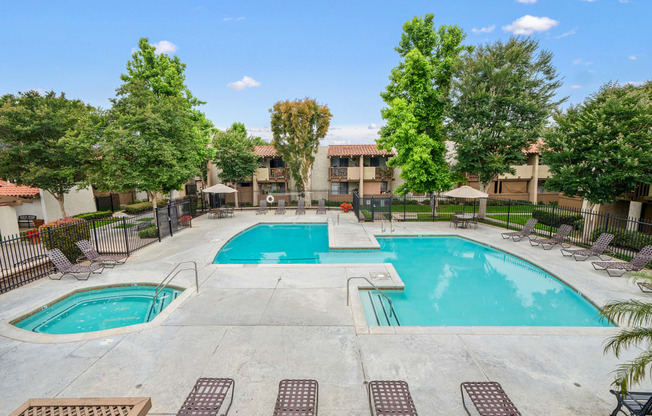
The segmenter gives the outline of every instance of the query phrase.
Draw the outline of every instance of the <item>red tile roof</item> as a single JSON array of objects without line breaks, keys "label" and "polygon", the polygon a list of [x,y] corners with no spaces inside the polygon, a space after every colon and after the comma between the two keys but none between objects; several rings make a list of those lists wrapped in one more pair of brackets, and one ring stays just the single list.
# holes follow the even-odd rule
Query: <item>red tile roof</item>
[{"label": "red tile roof", "polygon": [[396,154],[392,151],[391,153],[383,149],[379,149],[375,144],[365,144],[361,145],[329,145],[328,155],[329,157],[336,156],[392,156]]},{"label": "red tile roof", "polygon": [[259,156],[262,157],[276,157],[277,155],[276,151],[273,145],[258,145],[260,146],[255,146],[255,148],[254,153]]},{"label": "red tile roof", "polygon": [[545,145],[545,143],[542,139],[538,139],[537,142],[533,143],[528,149],[524,150],[524,153],[529,155],[530,154],[537,154],[541,153],[544,149]]},{"label": "red tile roof", "polygon": [[0,195],[6,196],[25,197],[35,197],[39,195],[39,188],[35,188],[27,186],[17,185],[0,179]]}]

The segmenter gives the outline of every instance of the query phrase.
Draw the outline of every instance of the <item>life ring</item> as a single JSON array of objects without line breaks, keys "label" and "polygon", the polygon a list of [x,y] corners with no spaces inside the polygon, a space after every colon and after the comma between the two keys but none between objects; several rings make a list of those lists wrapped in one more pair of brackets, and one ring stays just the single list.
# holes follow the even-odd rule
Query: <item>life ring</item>
[{"label": "life ring", "polygon": [[274,196],[272,195],[268,195],[266,199],[267,203],[271,203],[270,204],[274,202]]}]

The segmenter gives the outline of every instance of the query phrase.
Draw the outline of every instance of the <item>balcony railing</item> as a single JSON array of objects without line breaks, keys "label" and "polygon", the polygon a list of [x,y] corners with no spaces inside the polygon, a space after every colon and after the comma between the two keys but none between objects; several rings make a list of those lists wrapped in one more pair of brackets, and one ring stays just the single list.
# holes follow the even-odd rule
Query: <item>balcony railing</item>
[{"label": "balcony railing", "polygon": [[269,176],[270,180],[275,181],[283,181],[288,179],[288,173],[286,168],[270,168],[270,174]]},{"label": "balcony railing", "polygon": [[378,180],[391,180],[393,175],[393,168],[389,167],[376,167],[375,175],[375,179]]},{"label": "balcony railing", "polygon": [[330,178],[333,179],[347,179],[348,168],[346,167],[331,167],[330,170]]}]

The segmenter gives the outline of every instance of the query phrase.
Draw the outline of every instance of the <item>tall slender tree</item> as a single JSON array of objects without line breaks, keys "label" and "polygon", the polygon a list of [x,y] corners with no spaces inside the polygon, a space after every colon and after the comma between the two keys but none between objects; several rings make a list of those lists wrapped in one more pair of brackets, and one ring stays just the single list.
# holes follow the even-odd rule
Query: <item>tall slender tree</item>
[{"label": "tall slender tree", "polygon": [[380,131],[380,137],[377,141],[378,146],[387,150],[396,149],[398,154],[387,163],[391,166],[401,167],[404,184],[397,189],[397,193],[414,192],[437,192],[448,189],[453,185],[455,178],[449,168],[446,157],[445,137],[443,127],[453,71],[459,62],[461,56],[473,49],[462,44],[466,34],[457,26],[446,26],[434,27],[434,15],[428,14],[423,18],[415,17],[403,25],[403,33],[399,45],[396,50],[403,59],[390,75],[390,83],[381,95],[388,107],[381,111],[382,117],[388,122]]}]

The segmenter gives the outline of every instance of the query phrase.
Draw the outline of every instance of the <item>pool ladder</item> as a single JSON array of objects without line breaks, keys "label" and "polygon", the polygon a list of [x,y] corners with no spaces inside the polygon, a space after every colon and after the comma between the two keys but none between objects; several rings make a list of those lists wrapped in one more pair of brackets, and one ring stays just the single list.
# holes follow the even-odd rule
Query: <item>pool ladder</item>
[{"label": "pool ladder", "polygon": [[[354,276],[347,279],[347,306],[350,306],[350,281],[354,279],[363,279],[368,283],[379,293],[378,297],[379,301],[379,308],[374,304],[374,300],[369,290],[368,292],[371,304],[378,325],[381,326],[381,318],[383,315],[388,326],[401,326],[400,322],[393,306],[392,300],[380,289],[375,284],[365,277],[361,276]],[[380,295],[382,295],[388,302],[389,306],[389,311],[387,311]],[[392,317],[394,320],[395,324],[392,324]],[[380,311],[383,314],[379,317]]]},{"label": "pool ladder", "polygon": [[[188,270],[193,270],[195,277],[196,289],[197,293],[199,292],[198,277],[197,265],[195,261],[184,261],[177,264],[159,284],[156,289],[155,295],[153,296],[149,314],[148,315],[147,321],[149,321],[149,316],[155,308],[155,303],[158,296],[172,281],[180,272]],[[182,265],[187,265],[191,264],[192,266],[184,268],[178,269]],[[161,306],[163,303],[161,301]]]}]

